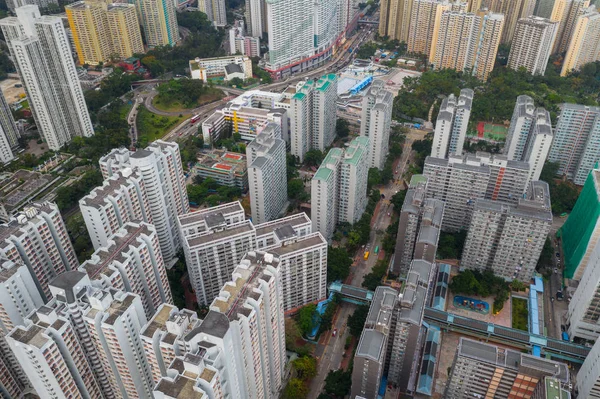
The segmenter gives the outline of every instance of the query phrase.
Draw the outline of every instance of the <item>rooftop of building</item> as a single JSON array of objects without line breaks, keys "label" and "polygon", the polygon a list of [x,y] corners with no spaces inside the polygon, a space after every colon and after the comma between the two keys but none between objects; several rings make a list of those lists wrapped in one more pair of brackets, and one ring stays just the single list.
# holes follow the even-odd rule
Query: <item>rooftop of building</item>
[{"label": "rooftop of building", "polygon": [[193,225],[199,222],[204,222],[207,217],[218,215],[227,215],[236,213],[240,213],[241,215],[245,215],[244,209],[239,201],[235,201],[228,203],[219,205],[178,216],[179,222],[182,226],[186,226]]},{"label": "rooftop of building", "polygon": [[336,165],[342,157],[344,153],[344,150],[340,148],[334,147],[327,154],[323,160],[317,171],[313,177],[313,179],[320,180],[327,180],[334,171],[328,165]]},{"label": "rooftop of building", "polygon": [[376,325],[381,319],[380,313],[383,311],[391,315],[391,311],[397,300],[399,293],[393,288],[382,286],[376,288],[369,310],[365,323],[365,326],[371,327]]},{"label": "rooftop of building", "polygon": [[45,333],[46,329],[34,324],[27,327],[19,326],[12,331],[9,335],[11,338],[18,342],[41,349],[49,340],[49,337]]},{"label": "rooftop of building", "polygon": [[304,236],[298,237],[295,241],[285,244],[271,250],[269,251],[282,257],[300,250],[304,250],[315,247],[320,246],[326,246],[327,242],[324,238],[319,232],[317,232]]},{"label": "rooftop of building", "polygon": [[173,306],[168,304],[163,304],[160,308],[154,315],[150,321],[144,326],[140,332],[140,335],[145,337],[152,338],[155,332],[158,330],[166,331],[166,324],[170,317],[172,312],[177,309]]},{"label": "rooftop of building", "polygon": [[248,219],[242,222],[235,225],[228,226],[227,228],[221,231],[214,231],[201,233],[200,235],[194,236],[186,239],[190,248],[201,246],[208,243],[218,241],[228,237],[232,238],[238,235],[248,234],[254,232],[254,227]]},{"label": "rooftop of building", "polygon": [[182,375],[177,375],[173,379],[164,377],[160,379],[154,390],[156,391],[164,393],[166,397],[181,399],[201,399],[207,397],[201,388],[196,388],[196,380]]},{"label": "rooftop of building", "polygon": [[87,195],[80,200],[80,204],[84,206],[90,206],[96,208],[102,208],[107,202],[107,198],[118,194],[118,190],[131,183],[131,178],[140,178],[140,175],[138,171],[133,171],[129,168],[126,168],[121,171],[112,175],[111,177],[105,180],[101,186],[95,188]]},{"label": "rooftop of building", "polygon": [[10,279],[18,272],[20,268],[24,264],[17,264],[12,261],[7,259],[6,259],[3,254],[0,258],[0,283],[4,283]]},{"label": "rooftop of building", "polygon": [[[97,309],[91,306],[86,314],[87,318],[94,318],[99,312],[103,312],[105,316],[103,319],[103,323],[110,325],[114,325],[117,320],[130,308],[137,296],[130,293],[122,293],[117,297],[113,296],[109,307],[103,310]],[[112,295],[112,293],[105,291],[98,292],[101,296]]]},{"label": "rooftop of building", "polygon": [[94,279],[98,274],[107,272],[109,275],[114,272],[106,268],[114,261],[123,262],[127,259],[123,254],[128,251],[128,244],[139,246],[136,239],[141,235],[151,235],[153,232],[151,225],[144,223],[127,223],[113,235],[109,239],[107,247],[100,247],[93,253],[92,257],[80,266],[80,270],[85,272],[89,275],[90,279]]},{"label": "rooftop of building", "polygon": [[377,330],[368,328],[369,329],[364,329],[360,337],[360,341],[356,350],[356,354],[355,356],[367,358],[376,361],[383,361],[382,355],[383,357],[385,339],[385,335],[381,332]]},{"label": "rooftop of building", "polygon": [[75,270],[62,273],[52,280],[50,281],[49,285],[60,289],[64,290],[66,297],[65,299],[70,303],[72,303],[76,300],[74,291],[77,286],[81,284],[82,280],[86,279],[87,274],[80,271]]},{"label": "rooftop of building", "polygon": [[242,175],[247,173],[246,155],[242,154],[230,152],[222,149],[215,149],[208,151],[204,151],[198,154],[195,168],[208,170],[225,173],[232,173]]},{"label": "rooftop of building", "polygon": [[271,234],[278,229],[285,226],[291,226],[293,227],[303,225],[310,225],[311,221],[306,214],[307,213],[301,212],[293,215],[256,225],[255,226],[257,238],[269,234]]}]

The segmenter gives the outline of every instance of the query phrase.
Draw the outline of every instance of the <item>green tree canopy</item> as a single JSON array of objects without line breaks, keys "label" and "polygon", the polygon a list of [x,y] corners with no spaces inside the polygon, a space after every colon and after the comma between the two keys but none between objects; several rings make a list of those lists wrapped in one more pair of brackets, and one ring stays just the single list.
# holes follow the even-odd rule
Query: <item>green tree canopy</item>
[{"label": "green tree canopy", "polygon": [[325,380],[324,392],[328,394],[340,399],[346,396],[350,391],[352,381],[351,378],[351,372],[340,369],[335,371],[329,371],[329,372]]},{"label": "green tree canopy", "polygon": [[324,158],[325,155],[320,151],[316,149],[314,149],[307,151],[305,155],[304,160],[305,165],[310,166],[319,167]]},{"label": "green tree canopy", "polygon": [[297,314],[296,317],[298,327],[302,333],[304,335],[308,334],[313,326],[313,315],[316,310],[316,304],[308,304],[301,308]]},{"label": "green tree canopy", "polygon": [[369,309],[369,305],[361,305],[356,308],[352,315],[349,316],[347,324],[349,328],[350,334],[358,338],[361,334],[364,328],[364,326],[368,313]]},{"label": "green tree canopy", "polygon": [[352,263],[352,259],[346,250],[342,248],[335,248],[329,245],[328,249],[327,260],[327,278],[328,282],[340,280],[344,280],[348,277]]}]

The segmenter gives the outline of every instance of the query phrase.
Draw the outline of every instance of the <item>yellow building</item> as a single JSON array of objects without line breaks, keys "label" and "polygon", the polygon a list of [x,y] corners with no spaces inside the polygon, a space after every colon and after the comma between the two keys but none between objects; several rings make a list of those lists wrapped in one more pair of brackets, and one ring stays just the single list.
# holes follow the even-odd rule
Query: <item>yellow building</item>
[{"label": "yellow building", "polygon": [[95,65],[110,58],[112,47],[107,27],[106,14],[106,3],[89,1],[80,1],[67,5],[65,9],[73,37],[80,64],[90,64]]},{"label": "yellow building", "polygon": [[564,61],[560,76],[566,76],[570,71],[577,70],[584,64],[600,60],[600,15],[594,7],[590,7],[587,12],[577,19]]},{"label": "yellow building", "polygon": [[501,43],[507,44],[511,43],[516,29],[517,21],[522,18],[528,17],[532,15],[535,7],[535,0],[491,0],[489,7],[492,12],[497,13],[504,14],[504,26],[501,39]]},{"label": "yellow building", "polygon": [[174,46],[180,41],[178,30],[178,26],[174,2],[171,0],[136,0],[138,14],[141,16],[141,22],[143,27],[146,40],[146,44],[150,47],[169,45]]},{"label": "yellow building", "polygon": [[136,10],[134,5],[125,3],[116,3],[108,6],[107,15],[108,26],[112,42],[113,53],[118,54],[119,57],[124,59],[133,56],[134,53],[144,53],[144,48],[139,25]]},{"label": "yellow building", "polygon": [[449,11],[443,12],[439,23],[435,28],[433,36],[437,39],[432,43],[430,54],[430,63],[437,69],[449,68],[461,71],[466,70],[471,70],[473,74],[483,81],[487,80],[489,74],[493,69],[504,23],[504,15],[490,12],[486,10],[481,10],[476,13]]},{"label": "yellow building", "polygon": [[407,43],[409,35],[410,20],[412,9],[413,0],[381,0],[381,6],[379,30],[379,34],[382,36],[388,36],[391,41],[395,39]]},{"label": "yellow building", "polygon": [[113,58],[129,58],[135,53],[143,53],[144,49],[135,6],[124,3],[106,5],[103,1],[88,1],[75,2],[65,7],[80,64],[88,64],[95,65]]},{"label": "yellow building", "polygon": [[563,53],[563,52],[567,51],[575,25],[579,17],[584,14],[589,6],[590,2],[589,0],[556,0],[553,9],[552,14],[550,19],[559,23],[558,33],[553,48],[553,54]]},{"label": "yellow building", "polygon": [[432,43],[437,42],[436,27],[440,24],[443,11],[460,11],[465,12],[467,7],[467,3],[451,3],[446,1],[442,2],[435,0],[414,0],[412,6],[410,22],[410,26],[408,34],[407,47],[408,52],[415,53],[419,53],[429,55],[431,50]]}]

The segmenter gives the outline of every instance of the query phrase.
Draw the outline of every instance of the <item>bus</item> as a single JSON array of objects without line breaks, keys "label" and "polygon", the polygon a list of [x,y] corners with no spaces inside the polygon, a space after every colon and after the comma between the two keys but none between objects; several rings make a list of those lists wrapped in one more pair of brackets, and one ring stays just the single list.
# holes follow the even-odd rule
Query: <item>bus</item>
[{"label": "bus", "polygon": [[365,251],[364,256],[364,260],[367,260],[369,256],[369,251]]},{"label": "bus", "polygon": [[193,116],[190,120],[190,124],[193,124],[198,121],[201,117],[201,115],[197,115]]},{"label": "bus", "polygon": [[374,252],[376,254],[380,253],[379,252],[379,246],[376,246]]}]

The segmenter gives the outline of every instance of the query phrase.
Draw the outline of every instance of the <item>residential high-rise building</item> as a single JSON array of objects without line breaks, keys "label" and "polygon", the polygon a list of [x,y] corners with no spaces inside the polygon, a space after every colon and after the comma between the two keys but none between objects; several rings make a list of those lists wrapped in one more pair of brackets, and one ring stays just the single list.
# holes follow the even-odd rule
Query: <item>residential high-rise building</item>
[{"label": "residential high-rise building", "polygon": [[140,331],[147,321],[141,300],[137,295],[114,290],[103,290],[91,289],[88,296],[89,306],[84,313],[83,318],[88,327],[99,357],[107,373],[107,377],[113,389],[120,397],[137,398],[152,398],[152,390],[154,385],[149,364],[145,356],[143,344],[140,335]]},{"label": "residential high-rise building", "polygon": [[432,146],[431,156],[437,158],[446,158],[450,155],[462,155],[463,148],[471,111],[474,92],[470,89],[462,89],[458,101],[453,93],[443,100],[436,120],[436,124]]},{"label": "residential high-rise building", "polygon": [[142,25],[147,45],[150,47],[164,46],[165,45],[175,46],[180,40],[174,2],[169,0],[136,0],[137,12]]},{"label": "residential high-rise building", "polygon": [[501,43],[506,44],[512,43],[514,35],[516,31],[517,23],[519,19],[528,17],[532,15],[535,7],[536,1],[534,0],[512,0],[508,1],[498,0],[492,0],[489,4],[489,9],[495,13],[499,13],[504,15],[504,26],[501,37]]},{"label": "residential high-rise building", "polygon": [[561,105],[561,110],[554,132],[554,139],[547,160],[560,163],[558,174],[566,177],[578,185],[583,185],[588,175],[600,158],[600,107],[566,103]]},{"label": "residential high-rise building", "polygon": [[101,62],[109,60],[112,54],[112,48],[111,37],[108,30],[108,25],[106,15],[107,4],[103,2],[89,1],[77,1],[66,6],[65,9],[80,64],[89,64],[96,65]]},{"label": "residential high-rise building", "polygon": [[58,0],[8,0],[7,5],[8,9],[14,13],[17,8],[25,5],[34,4],[41,8],[46,8],[50,6],[50,5],[54,5],[58,6]]},{"label": "residential high-rise building", "polygon": [[466,269],[489,270],[509,281],[516,279],[523,281],[528,281],[532,278],[546,239],[552,224],[552,217],[548,184],[542,181],[533,181],[529,186],[526,198],[521,198],[517,205],[508,204],[503,202],[483,199],[476,199],[461,261],[461,267]]},{"label": "residential high-rise building", "polygon": [[[246,35],[243,30],[245,26],[243,20],[236,20],[233,27],[228,30],[229,44],[229,54],[233,55],[238,54],[246,55],[249,57],[260,57],[260,38],[262,33],[256,37],[250,34]],[[246,14],[248,14],[248,9],[246,9]],[[250,0],[247,4],[252,3]]]},{"label": "residential high-rise building", "polygon": [[475,156],[469,155],[464,157],[452,156],[446,159],[426,157],[423,174],[428,180],[426,198],[438,199],[445,202],[445,208],[442,229],[446,231],[457,231],[468,228],[474,204],[476,199],[489,199],[515,203],[521,198],[528,183],[529,165],[524,162],[507,160],[505,156],[498,155],[494,156],[479,151]]},{"label": "residential high-rise building", "polygon": [[376,397],[383,374],[387,374],[389,383],[397,386],[400,392],[410,394],[416,391],[417,374],[419,373],[421,352],[425,343],[426,331],[422,326],[422,317],[424,308],[429,300],[429,287],[435,275],[435,265],[423,260],[413,260],[402,295],[392,288],[381,286],[376,289],[354,357],[351,394],[352,398],[362,397],[367,398]]},{"label": "residential high-rise building", "polygon": [[346,149],[332,148],[324,159],[311,182],[311,213],[313,224],[313,230],[321,232],[327,239],[331,239],[337,224],[343,222],[354,224],[360,219],[366,207],[367,201],[368,159],[369,139],[363,136],[355,138]]},{"label": "residential high-rise building", "polygon": [[30,271],[38,289],[44,299],[50,299],[51,295],[48,286],[49,281],[66,271],[76,269],[79,265],[65,226],[58,208],[55,204],[48,202],[43,203],[33,203],[12,219],[8,223],[0,225],[0,253],[4,254],[7,258],[15,262],[23,262]]},{"label": "residential high-rise building", "polygon": [[205,13],[210,21],[217,27],[223,27],[227,25],[226,10],[225,0],[199,0],[198,6],[200,11]]},{"label": "residential high-rise building", "polygon": [[267,15],[265,14],[266,8],[266,4],[259,0],[245,0],[245,10],[246,32],[251,37],[261,38],[266,30],[265,27],[266,27]]},{"label": "residential high-rise building", "polygon": [[529,73],[534,74],[544,75],[548,62],[558,31],[559,23],[548,19],[534,16],[529,16],[518,20],[508,59],[508,66],[516,71],[523,66]]},{"label": "residential high-rise building", "polygon": [[568,45],[560,76],[565,76],[572,71],[577,71],[582,66],[588,63],[596,61],[600,58],[600,15],[594,5],[577,18],[573,33]]},{"label": "residential high-rise building", "polygon": [[99,248],[92,254],[91,258],[80,266],[79,270],[86,272],[94,285],[104,288],[112,288],[137,294],[141,300],[147,317],[151,318],[161,304],[173,302],[163,259],[160,250],[156,229],[150,224],[129,222],[109,238],[107,246]]},{"label": "residential high-rise building", "polygon": [[123,149],[116,149],[101,158],[99,162],[103,177],[106,179],[118,171],[127,168],[137,171],[141,174],[149,204],[148,218],[156,228],[161,248],[161,252],[166,264],[169,265],[176,256],[176,252],[181,246],[176,220],[178,215],[189,213],[189,205],[179,147],[177,143],[158,140],[150,144],[146,149],[133,152]]},{"label": "residential high-rise building", "polygon": [[50,149],[59,150],[75,136],[91,137],[94,132],[76,70],[66,33],[60,17],[40,16],[37,6],[30,5],[18,8],[18,18],[11,17],[0,20],[0,25],[7,41],[17,69],[21,77],[38,130]]},{"label": "residential high-rise building", "polygon": [[564,261],[564,276],[567,278],[580,281],[587,267],[589,267],[592,254],[600,238],[600,170],[595,168],[590,172],[581,192],[573,209],[566,221],[559,231],[561,236]]},{"label": "residential high-rise building", "polygon": [[532,398],[537,385],[545,383],[545,377],[554,377],[564,384],[569,381],[569,372],[566,364],[505,348],[461,337],[444,394],[444,398],[483,397],[493,391],[496,396]]},{"label": "residential high-rise building", "polygon": [[600,342],[598,339],[587,356],[583,364],[577,374],[577,391],[580,393],[578,397],[585,398],[600,398],[600,390],[599,386],[600,382],[600,371],[597,365],[600,354]]},{"label": "residential high-rise building", "polygon": [[443,12],[448,11],[460,11],[465,12],[468,4],[459,2],[453,3],[443,0],[415,0],[412,5],[407,45],[408,52],[430,55],[432,44],[438,41],[434,34],[437,28],[440,24]]},{"label": "residential high-rise building", "polygon": [[536,108],[532,98],[525,95],[520,95],[517,99],[508,131],[506,141],[503,152],[509,160],[522,161],[527,162],[530,168],[529,181],[539,180],[539,178],[550,149],[553,137],[553,133],[550,116],[549,112],[542,108]]},{"label": "residential high-rise building", "polygon": [[54,310],[63,317],[70,322],[71,326],[75,331],[78,339],[82,346],[84,354],[92,370],[92,374],[100,387],[103,397],[110,398],[115,397],[115,387],[108,378],[112,370],[104,368],[109,364],[104,364],[98,354],[98,348],[90,330],[91,326],[85,323],[83,318],[85,310],[89,307],[86,294],[91,286],[89,276],[85,273],[78,271],[70,271],[62,274],[50,282],[49,286],[52,293],[53,299],[45,305],[46,307]]},{"label": "residential high-rise building", "polygon": [[305,82],[291,99],[290,116],[290,130],[291,152],[302,161],[307,151],[311,149],[316,149],[323,151],[330,146],[335,138],[336,117],[337,78],[335,74],[323,75],[319,80]]},{"label": "residential high-rise building", "polygon": [[533,124],[535,109],[535,105],[533,99],[526,95],[520,95],[517,98],[506,137],[503,153],[511,160],[521,160],[525,152],[525,146],[527,141]]},{"label": "residential high-rise building", "polygon": [[20,133],[16,125],[10,109],[3,94],[0,92],[0,162],[7,163],[13,160],[14,158],[13,150],[15,150],[19,147],[18,140],[20,137]]},{"label": "residential high-rise building", "polygon": [[[209,304],[217,295],[222,286],[226,281],[237,264],[248,251],[256,248],[256,234],[255,229],[251,222],[243,220],[231,225],[217,210],[215,215],[192,213],[180,216],[178,220],[182,237],[182,242],[191,284],[195,292],[199,304]],[[199,233],[189,233],[202,228],[207,229]]]},{"label": "residential high-rise building", "polygon": [[576,26],[578,18],[586,12],[590,4],[590,0],[555,0],[553,9],[550,18],[552,21],[559,22],[558,32],[557,35],[552,52],[554,54],[563,53],[567,50]]},{"label": "residential high-rise building", "polygon": [[[252,398],[277,398],[282,385],[285,366],[284,317],[284,307],[281,295],[283,278],[278,257],[270,253],[250,251],[232,273],[232,279],[224,284],[218,296],[211,304],[209,312],[204,318],[184,339],[188,353],[186,357],[196,365],[184,373],[188,366],[174,368],[179,371],[162,379],[155,387],[155,397],[167,399],[176,386],[196,385],[206,393],[219,392],[213,397]],[[174,367],[178,365],[183,359],[177,358],[173,363]],[[219,377],[216,381],[213,376]]]},{"label": "residential high-rise building", "polygon": [[553,138],[553,132],[551,122],[550,113],[543,108],[536,108],[531,132],[529,134],[522,160],[528,163],[530,168],[529,181],[539,180],[544,164],[550,151]]},{"label": "residential high-rise building", "polygon": [[144,53],[144,49],[136,8],[134,4],[118,3],[108,4],[106,13],[108,29],[112,43],[112,51],[111,55],[115,55],[122,59],[130,58],[135,54]]},{"label": "residential high-rise building", "polygon": [[157,384],[161,377],[166,377],[169,368],[176,356],[183,356],[186,352],[185,344],[183,340],[184,336],[190,333],[198,321],[196,312],[185,309],[178,310],[175,306],[168,304],[162,304],[148,322],[141,330],[140,335],[144,347],[145,355],[150,367],[154,383]]},{"label": "residential high-rise building", "polygon": [[486,11],[480,11],[468,13],[461,11],[444,11],[441,16],[440,24],[435,26],[433,35],[436,39],[431,45],[429,56],[429,61],[435,68],[440,69],[448,68],[460,71],[469,70],[479,78],[485,81],[492,70],[500,41],[503,21],[503,16]]},{"label": "residential high-rise building", "polygon": [[102,397],[100,389],[84,353],[84,348],[78,338],[75,330],[68,319],[58,314],[55,309],[47,306],[42,306],[25,321],[24,325],[17,326],[6,338],[10,347],[38,395],[45,398],[98,398]]},{"label": "residential high-rise building", "polygon": [[108,245],[108,239],[128,222],[141,221],[152,224],[152,217],[143,179],[139,170],[134,171],[129,168],[125,168],[119,172],[116,172],[102,183],[103,185],[94,189],[79,201],[80,209],[93,245],[97,249]]},{"label": "residential high-rise building", "polygon": [[31,384],[14,354],[10,349],[5,337],[16,327],[25,323],[25,318],[38,307],[42,306],[43,302],[33,278],[27,267],[19,261],[15,263],[0,255],[0,392],[9,397],[20,397]]},{"label": "residential high-rise building", "polygon": [[380,10],[379,33],[380,36],[387,36],[391,40],[398,40],[401,42],[408,42],[409,35],[410,19],[412,12],[412,7],[413,1],[409,0],[382,0],[380,3]]},{"label": "residential high-rise building", "polygon": [[370,145],[369,154],[369,168],[374,168],[383,169],[389,149],[389,140],[393,101],[393,94],[385,89],[385,82],[381,80],[375,80],[363,98],[362,103],[360,135],[368,137]]},{"label": "residential high-rise building", "polygon": [[554,9],[555,0],[541,0],[536,2],[536,4],[533,15],[541,17],[550,19],[552,15],[553,7]]},{"label": "residential high-rise building", "polygon": [[279,138],[273,138],[266,132],[262,132],[246,147],[249,193],[253,222],[262,223],[275,219],[283,212],[287,202],[287,174],[286,145],[285,141]]},{"label": "residential high-rise building", "polygon": [[414,175],[412,179],[400,213],[394,260],[390,270],[395,274],[405,278],[413,259],[417,260],[422,259],[431,263],[435,261],[440,231],[442,224],[445,204],[439,200],[425,198],[427,181],[421,175]]}]

